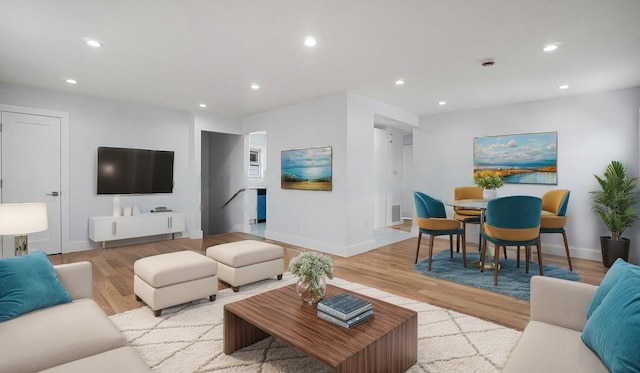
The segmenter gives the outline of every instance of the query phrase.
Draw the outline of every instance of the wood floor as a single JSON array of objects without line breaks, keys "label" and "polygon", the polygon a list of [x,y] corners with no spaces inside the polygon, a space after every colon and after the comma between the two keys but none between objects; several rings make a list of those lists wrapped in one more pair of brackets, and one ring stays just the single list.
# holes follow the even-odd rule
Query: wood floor
[{"label": "wood floor", "polygon": [[[363,254],[347,258],[334,257],[334,275],[339,278],[377,288],[392,293],[478,317],[520,330],[524,328],[529,317],[529,303],[518,299],[422,275],[413,270],[417,238],[413,238],[404,241],[379,248]],[[227,233],[196,240],[190,239],[168,240],[144,244],[55,255],[49,257],[53,264],[69,263],[87,260],[93,264],[93,276],[94,300],[110,315],[141,307],[143,303],[136,301],[133,292],[133,263],[138,259],[147,256],[176,251],[189,250],[204,254],[208,246],[246,239],[264,240],[262,238],[243,233]],[[573,259],[573,269],[581,275],[581,281],[598,285],[606,272],[601,263],[587,260]],[[285,266],[292,257],[306,249],[270,240],[265,241],[281,244],[285,249]],[[545,255],[544,262],[568,268],[566,258]],[[436,251],[443,250],[448,244],[448,240],[436,239]],[[423,239],[420,259],[426,255],[427,247]],[[220,289],[227,287],[221,283]],[[469,250],[477,249],[470,246]]]}]

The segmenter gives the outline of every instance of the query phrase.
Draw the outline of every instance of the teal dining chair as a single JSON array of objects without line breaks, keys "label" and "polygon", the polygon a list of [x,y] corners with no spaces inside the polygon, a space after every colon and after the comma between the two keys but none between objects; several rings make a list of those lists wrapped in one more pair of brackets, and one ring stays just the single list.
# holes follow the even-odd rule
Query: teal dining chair
[{"label": "teal dining chair", "polygon": [[543,276],[542,256],[540,242],[540,226],[542,201],[539,197],[527,196],[511,196],[493,199],[488,202],[482,233],[484,244],[482,245],[481,262],[480,268],[483,272],[486,252],[487,240],[495,245],[494,256],[495,265],[494,272],[494,285],[498,284],[499,260],[499,248],[510,246],[524,246],[526,253],[526,272],[528,273],[531,254],[531,246],[536,244],[540,275]]},{"label": "teal dining chair", "polygon": [[461,222],[454,219],[448,219],[444,205],[442,201],[435,199],[423,193],[416,191],[414,197],[417,219],[417,225],[419,229],[418,240],[415,263],[418,263],[418,256],[420,248],[422,233],[430,235],[429,250],[428,256],[429,260],[428,267],[428,271],[431,271],[433,252],[434,236],[445,235],[449,235],[450,253],[451,258],[453,258],[453,235],[457,235],[457,247],[462,246],[463,265],[466,269],[466,246],[464,230]]}]

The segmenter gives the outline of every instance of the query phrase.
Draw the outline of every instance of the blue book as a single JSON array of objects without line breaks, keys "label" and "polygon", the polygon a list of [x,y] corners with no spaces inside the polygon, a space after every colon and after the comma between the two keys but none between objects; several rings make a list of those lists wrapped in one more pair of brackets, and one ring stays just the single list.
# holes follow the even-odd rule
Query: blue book
[{"label": "blue book", "polygon": [[365,300],[346,293],[341,293],[331,298],[320,301],[317,306],[318,310],[335,317],[343,321],[349,320],[354,317],[361,314],[365,311],[372,309],[372,304]]},{"label": "blue book", "polygon": [[337,318],[321,311],[318,311],[318,317],[323,320],[345,328],[351,328],[367,320],[371,319],[374,315],[374,309],[370,309],[348,320],[344,321]]}]

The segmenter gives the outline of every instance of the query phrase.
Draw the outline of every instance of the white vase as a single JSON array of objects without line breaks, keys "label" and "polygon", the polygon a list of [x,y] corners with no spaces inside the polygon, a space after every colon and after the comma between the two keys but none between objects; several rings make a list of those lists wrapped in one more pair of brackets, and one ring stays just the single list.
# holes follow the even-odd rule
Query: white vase
[{"label": "white vase", "polygon": [[493,199],[497,197],[497,189],[484,189],[483,192],[483,199],[485,200],[489,200]]}]

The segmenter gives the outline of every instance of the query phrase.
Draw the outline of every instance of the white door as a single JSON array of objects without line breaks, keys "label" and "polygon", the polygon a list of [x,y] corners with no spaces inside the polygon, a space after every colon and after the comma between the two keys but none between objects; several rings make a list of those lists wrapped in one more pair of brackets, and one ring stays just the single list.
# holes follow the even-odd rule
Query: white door
[{"label": "white door", "polygon": [[[61,182],[61,166],[60,135],[61,119],[57,117],[45,116],[3,111],[1,118],[2,127],[0,147],[1,196],[1,203],[45,202],[47,206],[48,224],[48,229],[42,232],[33,233],[28,235],[29,245],[29,251],[42,250],[49,254],[62,253],[61,228],[61,204],[60,200]],[[3,236],[2,241],[2,257],[9,257],[14,255],[14,236]]]}]

